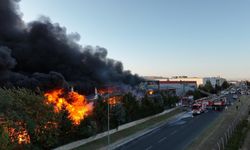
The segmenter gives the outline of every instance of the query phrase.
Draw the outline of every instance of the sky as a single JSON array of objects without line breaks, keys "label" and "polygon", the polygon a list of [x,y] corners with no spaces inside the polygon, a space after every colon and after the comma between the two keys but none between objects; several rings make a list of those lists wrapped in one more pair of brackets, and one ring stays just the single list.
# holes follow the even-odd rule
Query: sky
[{"label": "sky", "polygon": [[108,57],[113,59],[122,61],[125,69],[129,70],[142,76],[164,76],[168,77],[181,75],[202,77],[207,76],[219,76],[231,79],[250,79],[250,0],[135,0],[34,0],[21,0],[20,7],[24,20],[28,22],[35,20],[42,16],[47,16],[51,19],[53,23],[58,23],[66,28],[68,33],[78,33],[81,37],[79,44],[84,46],[88,45],[105,47],[108,51]]}]

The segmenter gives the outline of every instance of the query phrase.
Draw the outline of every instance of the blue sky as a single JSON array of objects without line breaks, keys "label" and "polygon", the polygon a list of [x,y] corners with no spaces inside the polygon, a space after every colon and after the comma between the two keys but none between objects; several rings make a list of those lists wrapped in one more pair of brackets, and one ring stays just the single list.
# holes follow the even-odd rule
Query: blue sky
[{"label": "blue sky", "polygon": [[108,49],[108,57],[122,61],[125,69],[129,69],[134,73],[141,75],[148,75],[171,76],[177,75],[200,76],[220,76],[228,78],[250,78],[250,0],[135,0],[51,0],[22,0],[20,3],[20,8],[23,14],[23,18],[26,22],[36,19],[42,15],[49,16],[54,23],[58,22],[62,26],[67,28],[68,33],[76,32],[81,35],[80,45],[98,45]]}]

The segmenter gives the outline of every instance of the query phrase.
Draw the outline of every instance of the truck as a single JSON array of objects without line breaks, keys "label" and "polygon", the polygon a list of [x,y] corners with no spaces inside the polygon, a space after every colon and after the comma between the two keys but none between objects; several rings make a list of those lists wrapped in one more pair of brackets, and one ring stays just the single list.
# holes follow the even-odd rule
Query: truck
[{"label": "truck", "polygon": [[198,115],[205,112],[206,108],[206,104],[204,103],[194,103],[192,106],[192,114],[194,115]]},{"label": "truck", "polygon": [[214,110],[219,110],[217,111],[223,110],[225,106],[229,104],[231,102],[227,103],[227,98],[225,97],[223,98],[219,98],[221,99],[216,100],[213,102],[213,106]]}]

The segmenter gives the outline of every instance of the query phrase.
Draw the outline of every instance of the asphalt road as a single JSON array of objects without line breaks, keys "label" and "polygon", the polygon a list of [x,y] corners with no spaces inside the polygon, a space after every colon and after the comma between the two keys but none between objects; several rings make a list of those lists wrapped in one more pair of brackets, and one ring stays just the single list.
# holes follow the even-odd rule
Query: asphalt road
[{"label": "asphalt road", "polygon": [[[167,123],[161,127],[149,133],[118,148],[115,150],[182,150],[186,148],[194,139],[196,137],[201,134],[201,133],[212,121],[218,117],[221,112],[210,110],[209,111],[200,115],[193,117],[191,112],[188,112],[183,115],[175,120],[171,122]],[[232,95],[228,95],[227,97],[229,101],[233,102]]]},{"label": "asphalt road", "polygon": [[133,141],[128,143],[117,149],[118,150],[181,150],[188,146],[187,145],[191,143],[194,138],[199,135],[204,128],[213,120],[218,116],[220,112],[209,111],[209,112],[203,114],[198,116],[192,117],[192,113],[191,112],[185,113],[182,117],[175,120],[173,122],[167,123],[163,126],[162,127],[157,129],[152,132],[141,137]]}]

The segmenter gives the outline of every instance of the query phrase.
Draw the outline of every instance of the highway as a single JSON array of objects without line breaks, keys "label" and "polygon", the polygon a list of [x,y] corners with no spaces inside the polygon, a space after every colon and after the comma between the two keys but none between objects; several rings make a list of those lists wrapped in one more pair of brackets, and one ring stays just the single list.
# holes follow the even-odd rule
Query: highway
[{"label": "highway", "polygon": [[[185,114],[174,120],[165,124],[159,128],[122,146],[116,149],[117,150],[182,150],[186,148],[194,139],[196,137],[201,134],[202,131],[214,120],[218,117],[221,112],[210,110],[209,111],[200,115],[193,117],[191,112],[186,112]],[[233,101],[232,97],[233,96],[229,95],[227,96],[228,100]]]},{"label": "highway", "polygon": [[209,112],[203,114],[198,116],[192,117],[192,113],[190,112],[185,113],[182,117],[175,120],[166,124],[150,133],[135,140],[126,144],[116,150],[171,150],[180,150],[184,149],[187,145],[191,143],[194,138],[199,135],[204,128],[218,116],[220,112],[209,111]]}]

